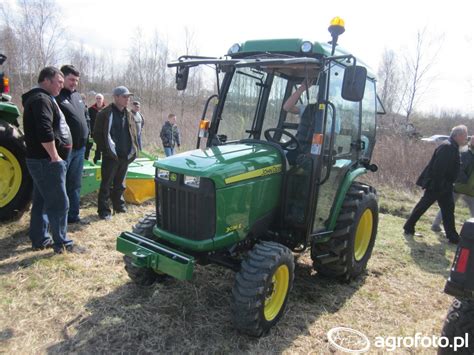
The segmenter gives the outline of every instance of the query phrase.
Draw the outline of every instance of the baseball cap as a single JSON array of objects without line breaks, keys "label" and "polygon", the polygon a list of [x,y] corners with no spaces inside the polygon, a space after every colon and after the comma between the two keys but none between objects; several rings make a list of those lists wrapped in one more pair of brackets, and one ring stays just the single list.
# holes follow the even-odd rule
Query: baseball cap
[{"label": "baseball cap", "polygon": [[112,93],[114,97],[115,96],[133,96],[133,92],[132,94],[125,86],[119,86],[115,88]]}]

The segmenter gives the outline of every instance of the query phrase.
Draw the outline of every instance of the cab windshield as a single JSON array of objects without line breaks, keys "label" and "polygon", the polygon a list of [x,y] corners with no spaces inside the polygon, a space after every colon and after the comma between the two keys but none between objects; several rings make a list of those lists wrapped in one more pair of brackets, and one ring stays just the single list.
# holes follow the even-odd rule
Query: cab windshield
[{"label": "cab windshield", "polygon": [[[225,135],[227,143],[244,139],[264,139],[263,134],[267,129],[280,127],[294,134],[299,121],[299,114],[283,111],[284,103],[303,79],[297,79],[288,77],[275,68],[266,71],[245,67],[235,70],[226,98],[222,112],[219,127],[219,135]],[[298,99],[297,106],[302,108],[317,101],[317,85],[314,85]]]}]

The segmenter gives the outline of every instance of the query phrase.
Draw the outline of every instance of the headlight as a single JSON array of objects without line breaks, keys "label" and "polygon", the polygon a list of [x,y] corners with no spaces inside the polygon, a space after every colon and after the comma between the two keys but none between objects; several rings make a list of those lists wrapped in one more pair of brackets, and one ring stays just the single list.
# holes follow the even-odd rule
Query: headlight
[{"label": "headlight", "polygon": [[312,43],[308,41],[304,41],[301,45],[300,50],[305,53],[311,52],[313,47]]},{"label": "headlight", "polygon": [[228,54],[234,54],[240,51],[241,47],[240,44],[236,43],[232,45],[228,51]]},{"label": "headlight", "polygon": [[191,187],[195,188],[199,188],[200,184],[200,177],[190,176],[184,176],[184,184]]},{"label": "headlight", "polygon": [[164,180],[169,180],[169,171],[161,169],[157,169],[157,177]]}]

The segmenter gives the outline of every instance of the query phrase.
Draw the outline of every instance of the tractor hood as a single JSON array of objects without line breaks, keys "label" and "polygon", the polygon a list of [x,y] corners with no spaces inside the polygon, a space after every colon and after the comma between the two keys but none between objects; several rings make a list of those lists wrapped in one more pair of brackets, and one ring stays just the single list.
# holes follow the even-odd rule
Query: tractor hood
[{"label": "tractor hood", "polygon": [[164,159],[157,160],[153,165],[158,168],[190,176],[196,176],[209,178],[213,180],[217,188],[221,188],[238,182],[263,176],[280,173],[282,170],[282,155],[278,149],[268,144],[260,143],[247,143],[243,144],[230,144],[202,149],[198,149],[171,156]]}]

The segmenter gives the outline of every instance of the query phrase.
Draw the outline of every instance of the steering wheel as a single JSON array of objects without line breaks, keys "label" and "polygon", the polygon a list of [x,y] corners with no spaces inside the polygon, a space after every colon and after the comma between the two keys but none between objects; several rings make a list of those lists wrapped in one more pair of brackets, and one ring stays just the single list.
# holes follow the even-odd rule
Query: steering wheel
[{"label": "steering wheel", "polygon": [[[283,129],[279,128],[270,128],[270,129],[265,130],[264,135],[267,141],[278,144],[279,145],[284,149],[288,151],[294,151],[299,149],[300,148],[300,144],[296,137],[294,135],[287,131]],[[291,139],[287,141],[281,141],[282,136],[279,140],[275,139],[275,134],[280,134],[283,136],[289,137]]]}]

